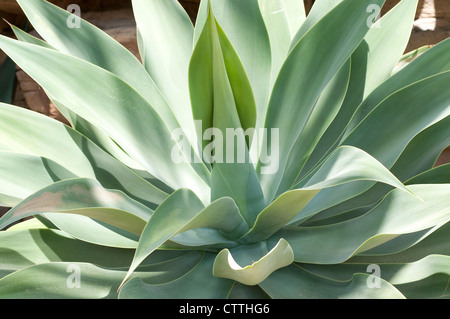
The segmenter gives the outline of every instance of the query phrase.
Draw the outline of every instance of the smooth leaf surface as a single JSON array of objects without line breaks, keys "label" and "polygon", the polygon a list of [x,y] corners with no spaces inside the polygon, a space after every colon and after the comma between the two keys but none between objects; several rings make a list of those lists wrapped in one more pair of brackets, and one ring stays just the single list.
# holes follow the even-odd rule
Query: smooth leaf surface
[{"label": "smooth leaf surface", "polygon": [[[193,90],[193,96],[199,96],[193,102],[193,106],[198,118],[205,121],[203,129],[207,134],[210,130],[213,135],[208,138],[213,141],[204,147],[206,153],[214,151],[214,154],[207,154],[212,167],[211,180],[211,200],[213,201],[222,197],[230,197],[234,199],[246,221],[251,224],[257,214],[263,206],[264,198],[249,153],[251,137],[246,136],[246,130],[254,127],[256,120],[252,92],[244,71],[235,52],[220,27],[216,22],[211,9],[209,13],[203,31],[198,40],[191,67],[191,79],[190,83]],[[203,87],[205,79],[210,82],[209,87]]]},{"label": "smooth leaf surface", "polygon": [[1,274],[5,275],[24,268],[34,265],[52,262],[85,262],[107,267],[126,267],[132,259],[133,255],[133,251],[128,249],[123,249],[100,246],[77,240],[63,232],[59,230],[43,229],[27,229],[23,230],[12,230],[1,233],[0,249],[2,256],[0,263]]},{"label": "smooth leaf surface", "polygon": [[[270,95],[271,54],[270,41],[262,15],[258,4],[258,0],[250,0],[246,1],[234,0],[225,1],[217,0],[208,1],[201,0],[195,28],[194,41],[197,42],[208,16],[208,4],[210,2],[213,14],[224,31],[240,58],[253,90],[257,111],[257,118],[256,129],[263,127],[266,113],[268,100]],[[243,16],[247,17],[245,19],[239,18]]]},{"label": "smooth leaf surface", "polygon": [[[215,201],[208,206],[206,208],[191,190],[181,189],[175,192],[164,201],[153,214],[146,226],[141,236],[137,250],[129,271],[124,281],[126,280],[141,262],[163,244],[176,235],[197,228],[201,228],[208,227],[228,233],[233,237],[242,235],[248,229],[245,223],[235,205],[226,198]],[[228,201],[226,209],[224,209],[223,202]]]},{"label": "smooth leaf surface", "polygon": [[[32,77],[57,100],[108,134],[133,158],[152,174],[175,188],[185,185],[197,191],[204,201],[206,199],[207,185],[189,163],[179,163],[175,166],[173,161],[167,161],[171,156],[173,149],[179,146],[172,140],[171,133],[162,119],[139,94],[119,78],[108,72],[91,64],[70,56],[37,46],[19,42],[3,37],[0,41],[0,46]],[[194,165],[203,173],[203,178],[207,179],[208,171],[200,164]],[[89,88],[91,94],[77,94]],[[65,86],[67,90],[61,90],[61,85]],[[105,104],[109,107],[98,107]],[[90,106],[97,105],[95,109]]]},{"label": "smooth leaf surface", "polygon": [[[415,164],[426,165],[436,159],[436,152],[440,153],[447,137],[445,123],[449,113],[449,100],[448,91],[439,89],[448,85],[449,79],[449,71],[430,77],[406,87],[389,96],[360,123],[346,139],[342,141],[339,145],[352,145],[365,151],[374,157],[390,170],[396,164],[395,173],[401,175],[405,174],[408,179],[420,165],[413,168]],[[374,184],[368,183],[343,185],[321,192],[306,209],[311,213],[316,213],[334,206],[363,193],[371,188]],[[423,150],[421,145],[424,137],[430,140],[424,144],[430,147],[430,153],[421,161],[410,163],[410,156],[422,156]],[[304,176],[302,183],[308,181],[308,176]],[[431,105],[427,108],[423,108],[422,105]],[[404,112],[405,116],[396,116]]]},{"label": "smooth leaf surface", "polygon": [[0,219],[0,227],[1,229],[21,219],[41,213],[63,212],[68,213],[78,214],[96,219],[110,224],[138,235],[141,233],[146,223],[151,216],[153,211],[141,204],[133,200],[121,192],[108,190],[104,189],[97,181],[89,179],[71,179],[69,180],[57,182],[37,192],[26,199],[12,209]]},{"label": "smooth leaf surface", "polygon": [[[118,296],[117,289],[123,276],[127,268],[108,268],[100,267],[94,264],[75,262],[64,263],[59,262],[41,264],[22,269],[1,279],[0,298],[25,299],[39,299],[44,298],[49,299],[117,299]],[[177,258],[163,262],[147,265],[135,274],[141,276],[147,281],[154,284],[160,284],[172,281],[187,272],[199,262],[198,253],[194,252]],[[48,285],[42,286],[41,279],[45,275]]]},{"label": "smooth leaf surface", "polygon": [[376,107],[385,99],[395,92],[400,90],[417,82],[437,74],[450,70],[450,62],[446,59],[439,58],[447,52],[450,45],[450,39],[446,39],[435,46],[428,50],[401,70],[388,79],[373,91],[363,102],[356,111],[346,129],[346,136]]},{"label": "smooth leaf surface", "polygon": [[[345,261],[354,255],[382,244],[400,235],[420,231],[450,220],[449,200],[449,184],[437,184],[435,185],[412,185],[408,188],[421,199],[415,198],[401,190],[395,190],[389,193],[380,204],[364,215],[349,221],[326,226],[289,228],[285,228],[273,236],[273,241],[283,238],[287,240],[295,252],[295,261],[308,263],[329,264],[340,263]],[[425,210],[428,214],[424,215]]]},{"label": "smooth leaf surface", "polygon": [[[189,73],[189,86],[191,93],[191,97],[194,119],[202,121],[202,138],[206,130],[214,126],[214,111],[218,111],[214,101],[214,73],[216,70],[214,59],[219,59],[219,56],[213,56],[219,48],[214,48],[215,44],[220,46],[220,53],[224,62],[226,72],[226,76],[230,84],[237,113],[238,113],[240,126],[245,130],[249,128],[254,128],[256,123],[256,107],[252,90],[245,71],[239,57],[225,34],[219,25],[217,25],[213,16],[208,16],[205,26],[198,40],[190,62]],[[219,39],[218,43],[212,39]],[[213,22],[217,26],[211,26]]]},{"label": "smooth leaf surface", "polygon": [[267,278],[270,274],[278,269],[285,267],[293,263],[294,257],[293,251],[286,240],[280,239],[276,246],[263,257],[250,265],[241,266],[234,260],[232,255],[228,249],[225,249],[219,252],[214,262],[213,271],[213,275],[217,277],[231,279],[250,286],[257,285]]},{"label": "smooth leaf surface", "polygon": [[259,0],[258,2],[269,36],[271,46],[272,66],[272,73],[271,82],[274,83],[281,67],[285,60],[289,52],[289,48],[293,37],[306,18],[303,4],[301,1],[291,0],[281,0],[269,1]]},{"label": "smooth leaf surface", "polygon": [[[338,185],[357,182],[364,180],[370,180],[384,183],[408,192],[410,191],[384,167],[372,157],[366,153],[353,147],[343,147],[336,150],[323,166],[315,174],[311,179],[308,184],[302,185],[298,185],[297,188],[283,193],[261,212],[249,232],[239,239],[242,242],[256,242],[268,238],[287,224],[293,224],[311,217],[314,214],[309,210],[304,211],[305,207],[322,191],[328,189],[332,189]],[[410,193],[411,198],[415,197]],[[347,164],[352,162],[352,166]]]},{"label": "smooth leaf surface", "polygon": [[[399,285],[422,280],[428,277],[439,273],[449,275],[450,267],[449,268],[450,256],[436,255],[430,255],[415,262],[409,263],[390,264],[386,263],[380,264],[381,274],[383,279],[388,281],[394,285]],[[315,273],[315,274],[335,280],[349,280],[354,273],[363,273],[367,268],[368,264],[350,263],[345,263],[345,264],[333,266],[326,266],[304,265],[305,269]]]},{"label": "smooth leaf surface", "polygon": [[193,39],[194,29],[191,20],[178,1],[174,0],[163,1],[145,0],[132,0],[133,11],[140,37],[140,52],[145,68],[169,104],[170,108],[185,132],[190,138],[195,132],[192,110],[189,102],[188,69],[193,47]]},{"label": "smooth leaf surface", "polygon": [[314,2],[314,3],[304,22],[302,23],[300,27],[292,37],[291,44],[289,50],[292,50],[293,48],[304,35],[327,14],[344,0],[318,0]]},{"label": "smooth leaf surface", "polygon": [[[96,127],[66,107],[61,102],[57,101],[46,92],[52,102],[74,129],[84,135],[103,149],[129,167],[136,169],[142,169],[135,161],[131,159],[129,155],[124,152],[110,137],[97,127]],[[46,42],[31,35],[13,26],[12,28],[18,40],[28,43],[37,45],[51,49],[56,49]],[[85,58],[89,60],[89,56]]]},{"label": "smooth leaf surface", "polygon": [[[45,0],[35,1],[18,1],[25,14],[38,33],[47,41],[48,45],[63,53],[69,54],[94,64],[117,75],[140,93],[145,98],[172,129],[179,127],[164,98],[152,79],[140,62],[132,53],[103,31],[80,17],[77,21],[81,24],[79,28],[70,28],[68,21],[74,18],[71,13],[56,6]],[[43,44],[34,40],[34,44]],[[31,39],[28,36],[26,43]]]},{"label": "smooth leaf surface", "polygon": [[[280,164],[278,171],[274,174],[260,176],[265,195],[270,201],[274,197],[282,176],[286,163],[288,155],[305,125],[313,109],[317,99],[324,88],[340,68],[347,60],[362,40],[369,29],[367,22],[368,14],[366,10],[366,4],[360,1],[346,0],[339,5],[328,15],[317,23],[297,44],[292,50],[284,64],[273,90],[267,113],[265,127],[269,130],[266,139],[270,142],[271,128],[279,128],[280,140],[279,146]],[[375,1],[374,4],[381,4],[385,1]],[[272,145],[269,144],[268,153]]]},{"label": "smooth leaf surface", "polygon": [[311,154],[317,146],[320,139],[338,113],[347,94],[352,67],[349,59],[342,67],[325,88],[318,99],[314,108],[304,128],[298,138],[289,155],[280,185],[277,191],[277,195],[286,190],[291,188],[294,184],[303,167]]},{"label": "smooth leaf surface", "polygon": [[98,179],[105,188],[121,190],[151,207],[160,204],[168,195],[142,178],[108,154],[84,136],[58,121],[34,112],[4,104],[0,104],[0,150],[27,154],[33,156],[38,156],[53,161],[78,177]]},{"label": "smooth leaf surface", "polygon": [[[447,71],[436,75],[415,83],[393,94],[386,99],[363,120],[341,144],[356,146],[366,151],[376,158],[387,167],[390,168],[413,137],[423,130],[435,123],[443,119],[450,114],[450,95],[448,91],[441,89],[450,85],[450,72]],[[396,116],[393,114],[404,114],[404,116]],[[382,143],[387,140],[388,138],[390,143]],[[420,107],[427,104],[427,108]],[[380,120],[381,115],[383,119],[381,124]]]},{"label": "smooth leaf surface", "polygon": [[1,200],[0,204],[5,207],[12,207],[16,205],[21,201],[39,190],[53,183],[64,179],[73,178],[77,176],[53,161],[42,157],[30,155],[11,152],[0,151],[0,197],[3,198],[5,196],[15,198],[12,200]]},{"label": "smooth leaf surface", "polygon": [[142,279],[138,278],[132,279],[125,284],[121,289],[119,295],[119,299],[162,299],[166,298],[177,299],[225,299],[229,294],[234,282],[230,280],[213,277],[211,271],[215,255],[210,253],[204,253],[203,257],[200,262],[184,275],[170,282],[158,285],[146,284]]},{"label": "smooth leaf surface", "polygon": [[316,164],[320,157],[333,149],[333,145],[345,129],[355,111],[364,99],[375,89],[390,77],[391,73],[401,57],[408,43],[410,36],[417,6],[417,0],[402,1],[377,21],[375,25],[370,29],[351,57],[352,66],[349,85],[345,99],[338,113],[331,124],[327,129],[319,142],[307,168],[305,174],[306,174],[310,166]]},{"label": "smooth leaf surface", "polygon": [[380,280],[380,289],[370,289],[367,285],[369,274],[357,274],[347,281],[337,281],[314,275],[297,265],[291,265],[291,266],[283,268],[273,273],[270,277],[260,284],[261,288],[273,299],[284,299],[288,298],[305,299],[397,299],[405,299],[405,297],[393,286],[384,280]]},{"label": "smooth leaf surface", "polygon": [[[347,262],[354,263],[375,263],[379,264],[398,263],[403,264],[416,262],[430,255],[441,255],[450,256],[450,248],[447,244],[449,239],[449,235],[450,223],[444,222],[433,227],[417,232],[396,237],[395,239],[384,244],[363,252],[359,255],[352,258]],[[410,243],[415,240],[415,244],[409,247],[402,244],[406,243]]]}]

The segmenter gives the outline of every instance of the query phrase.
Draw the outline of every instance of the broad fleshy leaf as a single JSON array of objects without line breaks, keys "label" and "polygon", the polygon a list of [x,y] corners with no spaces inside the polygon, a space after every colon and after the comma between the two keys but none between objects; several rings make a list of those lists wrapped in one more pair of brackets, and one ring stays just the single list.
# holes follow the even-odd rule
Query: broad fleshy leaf
[{"label": "broad fleshy leaf", "polygon": [[154,0],[133,0],[132,4],[134,15],[139,32],[141,57],[145,68],[169,105],[172,112],[180,124],[178,128],[183,129],[192,143],[195,130],[192,111],[189,103],[188,68],[192,53],[194,28],[189,17],[177,0],[162,1]]},{"label": "broad fleshy leaf", "polygon": [[294,259],[294,255],[292,250],[287,241],[281,239],[274,248],[273,248],[264,256],[250,265],[241,266],[234,260],[232,255],[228,249],[223,250],[219,252],[215,260],[213,268],[213,275],[217,277],[232,279],[249,286],[257,285],[267,278],[270,274],[280,268],[286,267],[293,263]]},{"label": "broad fleshy leaf", "polygon": [[[124,282],[144,259],[169,240],[176,235],[197,228],[212,228],[229,234],[233,237],[241,235],[248,230],[245,222],[234,203],[225,198],[215,201],[205,208],[200,200],[191,190],[181,189],[175,192],[162,203],[154,213],[148,222],[141,236],[134,258]],[[225,210],[222,201],[229,201]]]},{"label": "broad fleshy leaf", "polygon": [[[400,235],[424,230],[450,220],[449,197],[450,188],[448,184],[428,185],[410,185],[409,189],[421,198],[416,198],[401,190],[394,190],[385,197],[382,202],[366,214],[348,221],[320,227],[297,227],[285,228],[273,236],[272,240],[276,242],[281,237],[288,241],[295,253],[295,261],[307,263],[328,264],[340,263],[359,253],[380,245]],[[424,211],[428,212],[425,216]]]},{"label": "broad fleshy leaf", "polygon": [[[195,27],[194,41],[197,42],[208,16],[208,3],[210,3],[213,14],[224,31],[237,53],[247,74],[253,90],[257,112],[257,116],[256,129],[263,128],[268,102],[270,96],[271,52],[269,36],[259,7],[258,0],[249,0],[245,1],[235,0],[224,1],[218,0],[201,0]],[[246,16],[248,19],[241,19],[240,16]]]},{"label": "broad fleshy leaf", "polygon": [[11,152],[0,151],[0,203],[3,207],[12,207],[16,205],[33,193],[53,183],[64,179],[73,178],[77,176],[53,161],[42,157]]},{"label": "broad fleshy leaf", "polygon": [[[355,111],[364,99],[375,89],[391,76],[392,71],[398,62],[407,46],[411,32],[418,0],[408,0],[402,1],[376,22],[368,32],[351,57],[351,62],[352,66],[349,85],[345,99],[338,113],[321,138],[303,175],[307,173],[310,165],[316,164],[319,158],[328,152],[333,150],[333,145],[345,129]],[[377,9],[377,6],[369,5],[368,10]]]},{"label": "broad fleshy leaf", "polygon": [[56,213],[56,212],[86,216],[109,224],[135,234],[140,235],[146,223],[153,213],[153,211],[141,204],[133,200],[121,192],[108,190],[104,189],[99,182],[89,179],[69,179],[69,180],[57,182],[37,192],[17,205],[0,219],[0,230],[11,224],[21,219],[41,213]]},{"label": "broad fleshy leaf", "polygon": [[282,228],[287,224],[294,223],[307,219],[311,217],[310,212],[302,210],[308,205],[321,190],[335,187],[339,185],[365,180],[381,182],[400,189],[414,197],[404,185],[375,159],[366,153],[358,149],[351,147],[341,147],[335,151],[323,165],[305,185],[297,185],[295,189],[285,192],[276,199],[258,215],[256,222],[248,233],[239,240],[243,242],[254,242],[266,239]]},{"label": "broad fleshy leaf", "polygon": [[[367,22],[368,16],[366,3],[359,1],[345,0],[315,25],[294,47],[284,63],[274,87],[267,112],[265,126],[268,130],[267,138],[270,142],[271,128],[278,128],[280,135],[279,151],[280,163],[278,171],[274,174],[260,175],[265,197],[270,200],[274,197],[279,184],[290,152],[314,108],[315,103],[324,88],[336,73],[349,58],[367,33],[370,27]],[[384,1],[373,1],[380,6]],[[268,153],[273,146],[268,143],[269,147]]]},{"label": "broad fleshy leaf", "polygon": [[305,299],[406,299],[393,285],[380,278],[380,286],[375,288],[370,288],[368,283],[371,278],[368,274],[355,274],[351,279],[344,281],[331,280],[311,273],[297,265],[292,265],[276,271],[266,280],[260,284],[261,288],[273,299],[284,299],[288,298]]},{"label": "broad fleshy leaf", "polygon": [[54,162],[78,177],[98,179],[105,188],[122,190],[134,198],[151,206],[158,205],[169,195],[148,182],[101,149],[87,138],[64,124],[38,113],[4,104],[0,104],[0,146],[0,150],[27,154],[44,158]]},{"label": "broad fleshy leaf", "polygon": [[119,299],[159,299],[163,298],[178,299],[192,299],[192,297],[203,299],[222,299],[227,298],[234,282],[231,280],[221,278],[213,277],[211,271],[214,260],[215,254],[205,253],[199,263],[193,267],[184,275],[179,277],[172,281],[157,285],[145,283],[145,279],[135,278],[128,281],[121,289],[119,295]]},{"label": "broad fleshy leaf", "polygon": [[[153,175],[166,182],[170,186],[177,188],[183,185],[197,190],[198,194],[205,200],[209,189],[206,183],[208,172],[202,164],[191,164],[197,167],[205,180],[200,177],[191,165],[183,162],[175,165],[173,161],[167,161],[172,155],[173,149],[179,147],[172,139],[171,133],[165,123],[154,109],[132,88],[121,79],[106,71],[82,60],[45,48],[20,42],[3,37],[0,40],[0,47],[4,50],[54,98],[79,115],[100,128],[112,138],[134,159]],[[79,94],[87,89],[96,94]],[[118,122],[126,113],[127,123],[122,121]],[[61,90],[61,85],[65,86],[67,90]],[[109,107],[98,107],[105,104]],[[128,110],[131,104],[133,111]],[[90,105],[98,105],[95,109]],[[150,127],[145,123],[153,123]],[[153,138],[158,135],[158,139]]]}]

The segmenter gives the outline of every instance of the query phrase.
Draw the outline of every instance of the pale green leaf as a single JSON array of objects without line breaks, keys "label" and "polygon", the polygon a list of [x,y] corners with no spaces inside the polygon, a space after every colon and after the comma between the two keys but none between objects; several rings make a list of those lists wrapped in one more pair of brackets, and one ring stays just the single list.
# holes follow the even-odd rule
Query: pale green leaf
[{"label": "pale green leaf", "polygon": [[380,286],[375,288],[370,288],[367,282],[371,279],[369,274],[355,274],[350,280],[344,281],[331,280],[311,273],[297,265],[291,265],[291,266],[283,268],[275,272],[267,279],[259,285],[272,299],[405,299],[405,297],[393,286],[383,279],[380,279]]},{"label": "pale green leaf", "polygon": [[42,213],[49,213],[56,212],[72,214],[77,214],[95,219],[125,230],[135,234],[140,235],[148,220],[151,216],[153,211],[141,204],[133,200],[121,192],[104,189],[99,182],[89,179],[72,179],[52,184],[33,194],[12,209],[0,219],[0,230],[11,224],[23,218]]},{"label": "pale green leaf", "polygon": [[[248,76],[248,78],[253,90],[257,112],[256,129],[263,127],[270,91],[271,57],[271,51],[269,37],[258,4],[258,0],[249,0],[245,1],[237,0],[230,0],[226,1],[218,0],[206,1],[208,0],[201,0],[200,6],[196,22],[194,38],[196,43],[202,31],[208,16],[208,3],[210,3],[215,17],[237,53]],[[244,19],[240,18],[243,16],[247,17]]]},{"label": "pale green leaf", "polygon": [[119,295],[119,299],[225,299],[229,294],[234,282],[226,279],[218,278],[212,276],[212,268],[215,255],[211,253],[204,253],[201,261],[190,269],[190,271],[172,281],[157,285],[153,284],[146,284],[144,276],[132,279],[125,284],[120,290]]},{"label": "pale green leaf", "polygon": [[[280,166],[277,172],[273,174],[261,175],[260,177],[265,196],[269,201],[273,199],[287,161],[287,156],[298,138],[314,108],[316,102],[323,90],[336,73],[349,58],[370,28],[367,21],[369,15],[366,11],[367,5],[363,2],[355,0],[345,0],[320,21],[298,42],[289,55],[284,64],[273,90],[268,109],[265,126],[268,130],[266,140],[270,141],[272,128],[278,128],[280,136],[279,151]],[[268,154],[274,146],[268,143]],[[373,2],[377,5],[385,2],[381,0]]]},{"label": "pale green leaf", "polygon": [[402,1],[377,21],[377,22],[368,32],[351,57],[352,69],[348,91],[342,106],[337,115],[320,140],[307,168],[305,174],[312,165],[317,164],[319,157],[324,155],[327,151],[331,151],[334,144],[345,129],[355,111],[361,103],[372,91],[389,78],[395,66],[402,55],[408,43],[410,36],[417,6],[417,0]]},{"label": "pale green leaf", "polygon": [[[50,95],[70,109],[101,129],[112,138],[135,160],[152,174],[175,188],[183,186],[191,187],[206,201],[207,193],[209,189],[205,181],[209,178],[207,170],[202,164],[176,163],[166,160],[172,157],[173,150],[179,147],[172,139],[172,133],[161,118],[143,98],[133,89],[119,78],[104,70],[84,61],[52,50],[2,37],[0,41],[0,47],[16,60],[28,74],[34,78]],[[82,94],[87,88],[91,94]],[[197,168],[198,172],[193,167]]]},{"label": "pale green leaf", "polygon": [[[189,63],[192,54],[194,29],[191,20],[179,2],[175,0],[160,1],[156,0],[133,0],[132,4],[134,15],[139,32],[140,44],[140,50],[145,68],[169,104],[170,108],[183,129],[190,139],[195,133],[195,129],[189,97],[189,89],[187,80]],[[194,146],[193,140],[189,139]]]},{"label": "pale green leaf", "polygon": [[[400,235],[424,230],[450,220],[449,197],[450,188],[448,184],[430,184],[426,185],[412,185],[408,188],[421,199],[415,198],[403,191],[398,189],[391,192],[384,198],[382,202],[366,214],[348,221],[320,227],[293,227],[285,228],[273,236],[274,243],[281,238],[286,239],[294,250],[296,261],[301,262],[324,264],[340,263],[359,253],[376,247]],[[423,211],[429,212],[424,216]]]},{"label": "pale green leaf", "polygon": [[294,257],[292,250],[287,241],[280,239],[276,246],[263,257],[250,265],[241,266],[237,264],[229,250],[227,249],[220,251],[215,260],[213,268],[213,275],[217,277],[232,279],[250,286],[257,285],[267,278],[270,274],[278,269],[285,267],[293,263]]},{"label": "pale green leaf", "polygon": [[11,201],[0,201],[1,206],[12,207],[17,204],[22,200],[41,189],[51,184],[60,180],[77,177],[77,176],[53,161],[42,157],[30,155],[11,152],[0,151],[0,192],[1,196],[8,196],[16,199]]},{"label": "pale green leaf", "polygon": [[162,202],[169,195],[143,179],[101,149],[84,136],[62,123],[37,113],[25,109],[4,104],[0,104],[0,150],[27,154],[44,158],[54,162],[78,177],[98,179],[105,188],[122,190],[135,199],[154,207]]},{"label": "pale green leaf", "polygon": [[244,220],[231,199],[223,198],[215,201],[205,208],[199,199],[191,190],[181,189],[176,191],[163,202],[154,213],[148,222],[141,236],[134,258],[124,282],[129,276],[143,260],[171,238],[178,234],[197,228],[202,228],[206,227],[220,230],[225,233],[229,233],[233,237],[239,237],[248,230]]},{"label": "pale green leaf", "polygon": [[337,149],[314,175],[306,185],[297,185],[295,189],[286,192],[282,194],[272,203],[259,214],[257,219],[250,231],[239,240],[243,242],[253,242],[266,239],[287,224],[298,222],[311,217],[313,213],[304,209],[319,193],[325,189],[332,188],[342,184],[352,183],[364,180],[378,181],[400,189],[408,193],[413,200],[415,198],[403,184],[375,159],[366,153],[358,149],[351,147],[342,147]]}]

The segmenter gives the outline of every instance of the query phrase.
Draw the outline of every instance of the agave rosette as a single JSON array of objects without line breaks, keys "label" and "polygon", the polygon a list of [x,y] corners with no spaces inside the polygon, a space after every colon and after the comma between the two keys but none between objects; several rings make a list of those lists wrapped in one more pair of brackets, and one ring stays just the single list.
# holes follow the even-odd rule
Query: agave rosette
[{"label": "agave rosette", "polygon": [[[0,48],[41,86],[71,125],[66,125],[36,113],[6,104],[0,104],[0,206],[13,207],[0,221],[0,277],[0,297],[145,298],[393,298],[448,297],[450,258],[450,165],[435,167],[436,158],[450,144],[450,40],[404,56],[419,0],[404,0],[376,21],[384,0],[317,0],[307,17],[301,0],[202,0],[195,26],[177,0],[132,0],[138,32],[140,60],[101,30],[80,18],[77,28],[66,23],[76,16],[43,0],[17,0],[43,41],[13,27],[18,40],[0,37]],[[228,129],[234,134],[232,147],[221,143],[217,131],[225,137]]]}]

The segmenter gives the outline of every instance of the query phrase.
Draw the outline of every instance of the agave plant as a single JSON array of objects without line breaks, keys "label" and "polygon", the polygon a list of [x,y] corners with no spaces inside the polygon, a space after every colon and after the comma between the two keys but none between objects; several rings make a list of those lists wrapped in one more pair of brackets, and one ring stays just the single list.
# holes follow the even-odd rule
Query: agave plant
[{"label": "agave plant", "polygon": [[42,40],[13,27],[17,40],[1,36],[0,48],[40,85],[71,125],[66,125],[36,113],[6,104],[0,104],[0,206],[13,207],[0,221],[0,298],[423,298],[448,298],[450,267],[450,165],[435,167],[435,160],[450,143],[450,40],[404,55],[419,0],[404,0],[382,17],[378,16],[384,0],[317,0],[307,16],[301,0],[201,0],[195,27],[177,0],[132,0],[138,32],[139,59],[97,27],[43,0],[17,0]]}]

